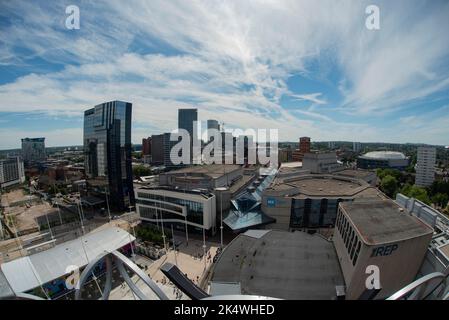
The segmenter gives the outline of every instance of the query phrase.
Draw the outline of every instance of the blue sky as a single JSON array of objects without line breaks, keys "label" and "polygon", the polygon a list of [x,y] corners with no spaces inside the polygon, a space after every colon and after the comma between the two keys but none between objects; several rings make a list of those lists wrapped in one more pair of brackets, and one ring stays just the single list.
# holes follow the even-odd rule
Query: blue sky
[{"label": "blue sky", "polygon": [[[176,128],[177,108],[198,107],[200,120],[217,119],[228,128],[277,128],[281,140],[295,141],[301,136],[311,136],[314,141],[341,140],[368,142],[407,142],[449,145],[449,1],[330,1],[271,0],[221,1],[215,0],[201,1],[131,0],[126,2],[105,1],[0,1],[0,149],[20,147],[20,137],[46,136],[48,146],[82,144],[83,111],[101,102],[113,100],[125,100],[133,103],[133,142],[139,143],[142,137]],[[372,31],[365,27],[365,9],[370,3],[380,7],[380,30]],[[80,7],[80,30],[67,30],[65,7],[72,4]]]}]

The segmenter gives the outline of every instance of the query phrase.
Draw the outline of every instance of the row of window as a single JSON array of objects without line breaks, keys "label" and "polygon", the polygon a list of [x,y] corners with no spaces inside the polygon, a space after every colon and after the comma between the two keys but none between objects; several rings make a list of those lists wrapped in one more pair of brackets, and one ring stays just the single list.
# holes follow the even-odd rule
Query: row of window
[{"label": "row of window", "polygon": [[138,193],[138,197],[148,199],[161,201],[175,204],[183,206],[188,208],[188,211],[201,212],[202,214],[203,210],[203,203],[195,201],[177,198],[147,193]]},{"label": "row of window", "polygon": [[[144,218],[157,221],[162,219],[165,220],[178,220],[183,223],[184,221],[185,223],[184,217],[177,214],[165,211],[163,211],[158,208],[149,207],[143,206],[138,205],[138,207],[139,213],[142,218]],[[201,215],[201,217],[196,216],[194,217],[190,217],[186,220],[189,222],[194,223],[201,225],[203,224],[203,220]]]},{"label": "row of window", "polygon": [[343,199],[311,199],[293,199],[291,212],[290,223],[290,227],[316,227],[334,225],[337,212],[338,204]]},{"label": "row of window", "polygon": [[[175,215],[177,219],[185,219],[181,216],[182,214],[182,208],[180,208],[179,205],[186,208],[187,216],[187,221],[199,224],[203,224],[203,204],[198,202],[187,200],[168,197],[157,198],[161,196],[151,195],[152,196],[156,196],[156,200],[163,201],[159,202],[148,200],[137,199],[136,202],[145,205],[154,207],[156,208],[152,208],[154,211],[163,212],[164,218],[166,218],[166,215]],[[150,195],[138,193],[139,198],[143,195]],[[167,210],[178,212],[179,213],[174,213],[166,211]],[[178,205],[178,206],[172,205],[174,204]],[[139,207],[143,208],[142,206]]]},{"label": "row of window", "polygon": [[336,227],[340,234],[342,238],[348,253],[353,265],[355,265],[357,261],[361,248],[361,242],[352,226],[339,209],[336,222]]},{"label": "row of window", "polygon": [[137,199],[137,203],[138,203],[159,208],[160,209],[168,210],[177,212],[178,214],[182,215],[183,213],[182,207],[174,205],[174,204],[163,202],[156,202],[151,200],[147,200]]}]

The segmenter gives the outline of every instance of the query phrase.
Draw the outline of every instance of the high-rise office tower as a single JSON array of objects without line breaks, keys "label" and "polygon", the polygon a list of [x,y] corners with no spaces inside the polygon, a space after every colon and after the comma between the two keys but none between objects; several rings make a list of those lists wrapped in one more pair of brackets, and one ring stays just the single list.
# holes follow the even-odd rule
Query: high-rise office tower
[{"label": "high-rise office tower", "polygon": [[196,123],[198,120],[198,110],[196,109],[178,109],[178,128],[186,130],[189,134],[190,136],[191,147],[190,148],[190,157],[191,161],[190,161],[192,164],[193,154],[193,147],[194,133],[196,132],[197,128]]},{"label": "high-rise office tower", "polygon": [[416,174],[415,183],[418,186],[424,187],[429,186],[433,183],[434,179],[435,172],[436,156],[436,147],[421,146],[423,147],[418,147],[417,154]]},{"label": "high-rise office tower", "polygon": [[46,160],[45,143],[45,138],[23,138],[25,139],[21,139],[22,143],[22,157],[23,159],[26,163],[38,161],[42,161]]},{"label": "high-rise office tower", "polygon": [[299,145],[299,149],[300,153],[305,154],[305,153],[309,153],[310,151],[311,146],[311,142],[310,137],[300,137]]},{"label": "high-rise office tower", "polygon": [[100,104],[91,109],[85,111],[84,120],[84,139],[85,161],[85,171],[89,179],[96,180],[103,180],[107,186],[107,190],[111,205],[120,210],[126,209],[128,205],[134,205],[133,179],[131,161],[131,124],[132,104],[127,102],[119,101],[112,101]]},{"label": "high-rise office tower", "polygon": [[[206,143],[208,143],[214,141],[214,137],[213,132],[208,131],[214,129],[220,132],[220,126],[218,121],[217,120],[209,119],[211,120],[207,120],[207,139]],[[212,156],[214,156],[215,152],[214,150],[209,154]]]}]

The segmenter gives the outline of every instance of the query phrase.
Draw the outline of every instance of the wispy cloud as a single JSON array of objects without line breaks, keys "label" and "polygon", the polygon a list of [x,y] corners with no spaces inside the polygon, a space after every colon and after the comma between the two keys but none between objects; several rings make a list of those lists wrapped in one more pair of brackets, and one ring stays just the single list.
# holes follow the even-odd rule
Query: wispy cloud
[{"label": "wispy cloud", "polygon": [[[20,1],[1,3],[0,18],[9,21],[0,28],[0,68],[7,70],[26,70],[26,74],[0,86],[0,112],[32,112],[38,110],[49,114],[81,117],[82,111],[100,102],[116,99],[128,100],[134,103],[134,120],[137,125],[169,131],[176,126],[176,110],[180,107],[198,106],[202,118],[214,118],[236,127],[280,128],[280,139],[296,139],[298,135],[307,134],[317,139],[329,139],[337,135],[341,139],[392,139],[384,130],[383,117],[395,117],[396,110],[407,110],[410,103],[444,92],[449,88],[449,43],[447,39],[449,3],[435,0],[426,8],[420,1],[412,5],[407,1],[377,1],[381,9],[381,31],[369,31],[364,26],[365,8],[369,1],[224,1],[128,1],[126,5],[118,1],[75,1],[81,11],[81,30],[69,30],[64,28],[66,2]],[[324,88],[303,88],[301,81],[293,88],[286,85],[291,77],[298,74],[322,83]],[[286,108],[282,102],[284,97],[312,105],[303,109]],[[404,117],[399,122],[409,137],[419,137],[405,125],[421,120]],[[330,84],[343,98],[337,99],[325,90]],[[428,112],[423,102],[421,112]],[[380,117],[377,123],[369,120]],[[443,141],[434,137],[432,141]]]}]

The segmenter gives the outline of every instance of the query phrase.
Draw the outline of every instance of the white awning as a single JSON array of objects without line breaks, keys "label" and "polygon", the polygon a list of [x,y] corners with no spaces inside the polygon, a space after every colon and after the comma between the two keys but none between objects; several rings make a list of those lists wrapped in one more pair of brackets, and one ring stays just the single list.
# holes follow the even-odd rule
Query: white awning
[{"label": "white awning", "polygon": [[91,233],[79,238],[63,243],[45,251],[21,258],[2,264],[0,267],[10,286],[16,292],[25,292],[65,275],[71,271],[66,269],[70,266],[84,267],[92,260],[104,251],[110,252],[118,249],[135,240],[133,236],[121,228],[113,227]]}]

